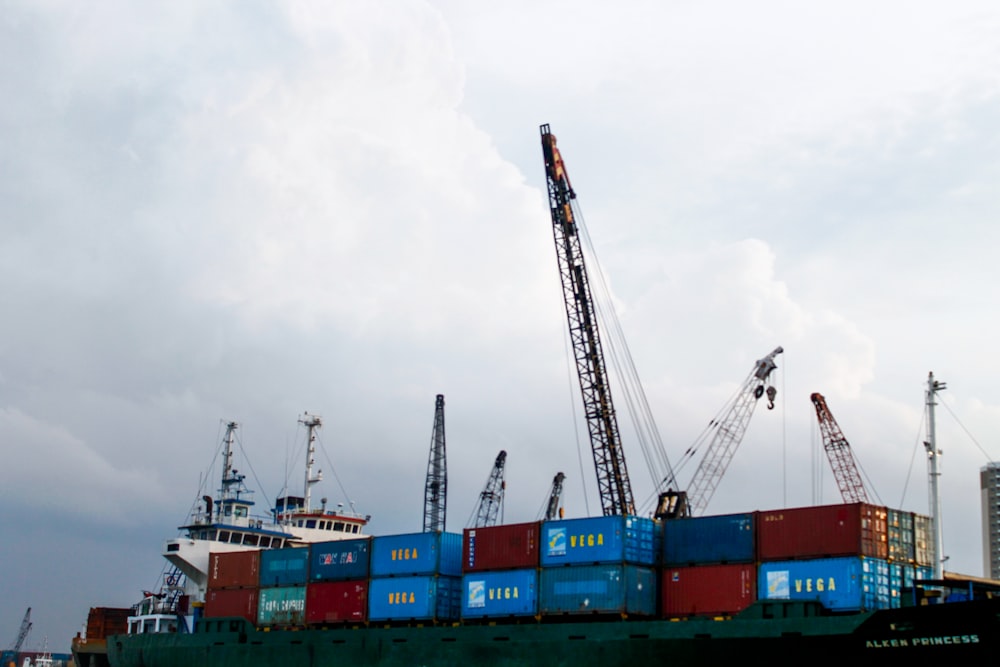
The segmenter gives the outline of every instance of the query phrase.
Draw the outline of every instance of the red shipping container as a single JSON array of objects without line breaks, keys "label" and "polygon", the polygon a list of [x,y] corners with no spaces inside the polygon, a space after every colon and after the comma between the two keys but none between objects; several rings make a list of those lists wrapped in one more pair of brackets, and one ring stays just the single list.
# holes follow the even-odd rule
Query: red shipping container
[{"label": "red shipping container", "polygon": [[133,613],[131,608],[92,607],[89,611],[86,629],[86,637],[93,640],[102,639],[114,634],[127,634],[127,618]]},{"label": "red shipping container", "polygon": [[209,560],[208,589],[243,588],[256,588],[259,584],[260,550],[211,553]]},{"label": "red shipping container", "polygon": [[845,556],[864,556],[883,559],[888,557],[887,508],[865,503],[851,503],[758,512],[756,528],[758,559],[764,561]]},{"label": "red shipping container", "polygon": [[237,616],[245,618],[252,623],[256,623],[258,612],[258,590],[254,588],[241,588],[239,589],[209,589],[206,593],[204,611],[204,617],[216,617]]},{"label": "red shipping container", "polygon": [[530,568],[539,566],[539,550],[540,522],[523,523],[464,529],[463,534],[463,572]]},{"label": "red shipping container", "polygon": [[662,616],[669,618],[692,616],[717,616],[737,614],[756,600],[757,573],[754,563],[744,564],[704,565],[663,569],[661,585]]},{"label": "red shipping container", "polygon": [[365,621],[367,617],[368,580],[354,580],[350,581],[312,582],[307,585],[305,617],[307,625],[359,622]]}]

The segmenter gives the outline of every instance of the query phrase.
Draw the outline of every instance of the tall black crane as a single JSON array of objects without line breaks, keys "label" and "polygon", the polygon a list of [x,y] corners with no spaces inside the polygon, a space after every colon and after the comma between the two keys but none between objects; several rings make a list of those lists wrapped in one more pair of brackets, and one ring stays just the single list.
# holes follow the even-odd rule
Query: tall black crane
[{"label": "tall black crane", "polygon": [[436,397],[434,422],[429,454],[425,487],[424,514],[423,528],[424,532],[444,532],[446,522],[447,479],[444,416],[444,396],[439,393]]},{"label": "tall black crane", "polygon": [[869,498],[864,483],[858,469],[849,444],[829,409],[824,397],[818,393],[813,393],[810,398],[815,408],[823,439],[824,447],[844,502],[849,503],[860,502],[869,503]]},{"label": "tall black crane", "polygon": [[569,334],[574,353],[597,478],[598,488],[604,515],[635,514],[635,506],[610,389],[594,304],[579,236],[571,205],[576,196],[572,188],[562,159],[548,124],[544,124],[540,128],[555,246],[569,329]]},{"label": "tall black crane", "polygon": [[505,487],[504,473],[507,453],[502,449],[497,456],[486,483],[481,491],[474,521],[470,527],[487,527],[496,525],[501,512],[504,497]]},{"label": "tall black crane", "polygon": [[558,472],[554,477],[547,504],[544,519],[551,520],[558,518],[560,513],[560,504],[565,476],[563,472]]}]

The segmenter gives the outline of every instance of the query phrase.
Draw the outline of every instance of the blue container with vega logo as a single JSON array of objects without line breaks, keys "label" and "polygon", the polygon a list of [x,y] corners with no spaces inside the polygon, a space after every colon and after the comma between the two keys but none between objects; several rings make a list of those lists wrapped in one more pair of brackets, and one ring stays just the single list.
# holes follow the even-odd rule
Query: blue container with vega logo
[{"label": "blue container with vega logo", "polygon": [[462,572],[462,534],[443,532],[423,532],[397,535],[379,536],[372,538],[370,569],[370,577],[397,576],[430,575],[438,574],[461,577]]},{"label": "blue container with vega logo", "polygon": [[775,561],[760,563],[758,570],[758,599],[816,600],[828,609],[836,611],[851,611],[885,609],[892,606],[889,564],[886,560],[862,557],[845,557],[805,560]]},{"label": "blue container with vega logo", "polygon": [[465,574],[463,578],[461,614],[463,618],[490,618],[512,616],[533,616],[538,610],[538,572],[535,568],[503,571],[478,571]]},{"label": "blue container with vega logo", "polygon": [[411,577],[394,577],[374,578],[369,581],[368,600],[369,621],[408,620],[439,621],[458,620],[460,615],[461,577],[445,576],[413,576]]},{"label": "blue container with vega logo", "polygon": [[650,518],[627,515],[544,521],[542,525],[540,562],[543,567],[578,564],[609,563],[630,563],[644,565],[651,565],[659,563],[659,524]]}]

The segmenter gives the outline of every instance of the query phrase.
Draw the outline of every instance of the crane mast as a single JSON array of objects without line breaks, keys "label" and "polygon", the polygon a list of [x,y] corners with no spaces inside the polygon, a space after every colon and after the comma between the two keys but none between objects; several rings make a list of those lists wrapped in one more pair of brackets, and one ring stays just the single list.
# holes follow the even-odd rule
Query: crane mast
[{"label": "crane mast", "polygon": [[596,313],[572,206],[576,195],[572,188],[554,136],[547,123],[540,128],[554,238],[571,343],[573,348],[597,478],[598,488],[604,515],[635,514],[635,506],[623,451],[602,349]]},{"label": "crane mast", "polygon": [[553,520],[559,517],[560,511],[560,504],[565,476],[562,472],[558,472],[554,477],[547,504],[545,515],[545,520]]},{"label": "crane mast", "polygon": [[812,393],[811,399],[816,411],[823,439],[824,447],[844,502],[849,503],[860,502],[869,503],[869,498],[847,440],[829,409],[824,397],[818,393]]},{"label": "crane mast", "polygon": [[446,523],[447,477],[444,420],[444,396],[440,394],[436,396],[434,423],[429,453],[425,487],[424,514],[423,528],[424,532],[444,532]]},{"label": "crane mast", "polygon": [[503,501],[505,488],[504,474],[507,452],[501,449],[496,459],[484,488],[480,494],[480,499],[473,527],[487,527],[496,525]]},{"label": "crane mast", "polygon": [[769,375],[777,368],[774,358],[783,352],[783,348],[779,346],[766,356],[756,361],[754,366],[729,408],[721,418],[712,421],[708,427],[715,432],[711,442],[686,491],[686,501],[691,514],[697,515],[702,513],[710,500],[742,439],[757,403],[766,392],[769,403],[769,409],[773,409],[776,390],[769,382]]}]

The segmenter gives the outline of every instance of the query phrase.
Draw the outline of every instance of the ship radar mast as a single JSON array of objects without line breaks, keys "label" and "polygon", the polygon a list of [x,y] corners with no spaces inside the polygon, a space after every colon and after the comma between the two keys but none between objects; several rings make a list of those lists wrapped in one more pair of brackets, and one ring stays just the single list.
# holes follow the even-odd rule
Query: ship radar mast
[{"label": "ship radar mast", "polygon": [[315,461],[315,449],[316,431],[322,424],[321,416],[304,413],[304,416],[298,421],[307,428],[307,441],[308,445],[306,463],[305,477],[304,481],[303,508],[308,512],[311,507],[311,487],[322,480],[322,470],[318,470],[314,477],[313,472],[313,468]]},{"label": "ship radar mast", "polygon": [[937,446],[934,408],[936,404],[935,399],[937,392],[947,389],[946,383],[935,380],[933,372],[929,372],[926,394],[926,401],[928,424],[928,439],[924,444],[927,451],[929,470],[929,495],[934,549],[933,566],[933,579],[938,580],[943,579],[943,564],[945,559],[943,546],[942,513],[939,485],[941,473],[940,468],[940,459],[942,452]]}]

